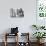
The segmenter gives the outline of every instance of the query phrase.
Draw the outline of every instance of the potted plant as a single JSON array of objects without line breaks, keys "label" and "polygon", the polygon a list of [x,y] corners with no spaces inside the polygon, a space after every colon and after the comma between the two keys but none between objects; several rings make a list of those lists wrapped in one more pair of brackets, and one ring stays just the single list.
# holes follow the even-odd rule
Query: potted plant
[{"label": "potted plant", "polygon": [[46,36],[45,34],[46,34],[45,32],[35,32],[33,35],[37,38],[37,42],[40,43],[42,43],[39,41],[43,38],[46,38],[43,36]]}]

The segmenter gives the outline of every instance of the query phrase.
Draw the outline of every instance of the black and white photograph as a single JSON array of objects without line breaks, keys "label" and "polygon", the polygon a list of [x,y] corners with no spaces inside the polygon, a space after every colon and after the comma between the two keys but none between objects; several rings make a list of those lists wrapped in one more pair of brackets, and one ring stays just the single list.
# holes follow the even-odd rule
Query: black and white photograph
[{"label": "black and white photograph", "polygon": [[[24,12],[22,8],[16,9],[10,8],[10,16],[13,17],[24,17]],[[16,11],[16,12],[15,13],[15,11]]]}]

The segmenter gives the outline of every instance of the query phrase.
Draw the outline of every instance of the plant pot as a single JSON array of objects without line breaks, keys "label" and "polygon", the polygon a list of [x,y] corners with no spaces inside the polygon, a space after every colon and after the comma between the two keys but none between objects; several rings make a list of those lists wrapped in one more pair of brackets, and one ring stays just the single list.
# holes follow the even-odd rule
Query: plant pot
[{"label": "plant pot", "polygon": [[40,44],[43,43],[45,39],[39,39],[36,41]]},{"label": "plant pot", "polygon": [[40,43],[40,39],[37,39],[37,43]]}]

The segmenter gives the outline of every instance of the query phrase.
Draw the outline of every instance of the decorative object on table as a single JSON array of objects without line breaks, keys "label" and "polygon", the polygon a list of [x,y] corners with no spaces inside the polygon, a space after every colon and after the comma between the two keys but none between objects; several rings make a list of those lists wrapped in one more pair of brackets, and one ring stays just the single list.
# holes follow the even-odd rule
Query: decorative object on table
[{"label": "decorative object on table", "polygon": [[24,17],[24,12],[22,8],[17,9],[15,13],[15,9],[11,8],[10,11],[10,16],[13,17]]},{"label": "decorative object on table", "polygon": [[18,32],[18,27],[14,28],[11,28],[11,34],[19,33]]}]

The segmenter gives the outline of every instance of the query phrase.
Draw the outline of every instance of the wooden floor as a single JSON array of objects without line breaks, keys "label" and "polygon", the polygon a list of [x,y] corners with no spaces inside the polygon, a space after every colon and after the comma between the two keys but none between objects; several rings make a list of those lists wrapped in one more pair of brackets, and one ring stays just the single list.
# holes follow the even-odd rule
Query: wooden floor
[{"label": "wooden floor", "polygon": [[[37,43],[32,42],[31,44],[30,42],[30,46],[37,46]],[[8,46],[15,46],[15,43],[11,43],[13,42],[9,43],[8,42]],[[5,44],[0,42],[0,46],[5,46],[3,45]],[[44,45],[40,45],[42,46],[46,46],[46,43],[42,44]]]}]

